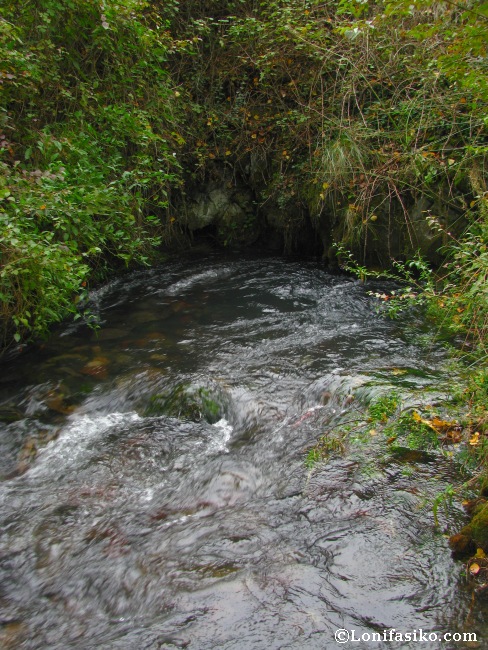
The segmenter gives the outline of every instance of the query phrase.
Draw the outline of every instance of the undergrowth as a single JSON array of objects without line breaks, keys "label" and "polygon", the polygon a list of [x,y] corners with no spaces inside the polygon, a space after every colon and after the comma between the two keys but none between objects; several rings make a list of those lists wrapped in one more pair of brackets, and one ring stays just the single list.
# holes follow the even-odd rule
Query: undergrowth
[{"label": "undergrowth", "polygon": [[[204,186],[250,184],[257,213],[243,225],[230,218],[219,223],[218,240],[231,246],[245,226],[247,240],[272,227],[280,231],[284,249],[293,250],[307,224],[312,225],[328,262],[334,261],[333,241],[342,242],[364,266],[390,267],[392,257],[402,264],[419,248],[424,256],[441,258],[436,251],[442,246],[451,263],[442,291],[448,290],[451,309],[444,322],[468,322],[483,346],[486,319],[486,207],[487,103],[486,65],[486,2],[447,3],[440,12],[432,1],[283,0],[222,0],[218,2],[123,0],[30,0],[4,3],[0,26],[0,229],[2,319],[0,337],[3,348],[46,332],[51,323],[77,311],[77,298],[92,283],[120,269],[153,262],[160,246],[189,245],[187,205]],[[413,289],[421,301],[426,292]],[[468,223],[470,237],[461,236]],[[445,311],[440,297],[436,308]]]}]

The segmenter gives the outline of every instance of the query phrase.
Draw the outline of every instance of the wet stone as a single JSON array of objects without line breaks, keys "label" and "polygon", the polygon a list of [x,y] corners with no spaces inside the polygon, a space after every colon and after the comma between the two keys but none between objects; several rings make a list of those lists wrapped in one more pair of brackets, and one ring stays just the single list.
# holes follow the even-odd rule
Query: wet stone
[{"label": "wet stone", "polygon": [[13,406],[4,406],[0,408],[0,422],[8,423],[17,421],[23,417],[23,413],[22,413]]},{"label": "wet stone", "polygon": [[[133,313],[129,314],[128,318],[131,326],[140,325],[157,322],[154,311],[140,311]],[[161,316],[164,317],[164,314]]]},{"label": "wet stone", "polygon": [[16,650],[21,647],[28,637],[28,629],[26,624],[21,621],[0,621],[0,646],[6,650]]},{"label": "wet stone", "polygon": [[424,450],[412,449],[408,447],[396,446],[391,446],[391,453],[398,462],[411,463],[431,463],[435,462],[435,455]]},{"label": "wet stone", "polygon": [[117,340],[122,339],[127,336],[127,329],[105,328],[101,329],[96,331],[94,335],[94,340],[101,342],[109,341],[113,341]]},{"label": "wet stone", "polygon": [[46,395],[45,402],[49,409],[58,413],[66,415],[73,413],[76,408],[74,405],[67,403],[67,398],[64,393],[55,391],[51,391]]},{"label": "wet stone", "polygon": [[104,357],[96,357],[84,365],[81,371],[82,374],[99,378],[104,379],[108,377],[108,366],[110,362],[108,358]]}]

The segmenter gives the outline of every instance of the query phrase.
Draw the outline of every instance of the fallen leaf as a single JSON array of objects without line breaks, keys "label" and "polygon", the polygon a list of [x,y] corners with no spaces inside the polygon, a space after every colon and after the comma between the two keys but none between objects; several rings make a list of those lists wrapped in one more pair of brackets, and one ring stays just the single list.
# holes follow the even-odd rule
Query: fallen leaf
[{"label": "fallen leaf", "polygon": [[406,374],[407,372],[407,370],[398,368],[394,368],[391,370],[391,374],[396,375],[394,376]]},{"label": "fallen leaf", "polygon": [[429,427],[438,434],[443,434],[452,438],[454,442],[459,442],[461,438],[460,426],[455,422],[443,420],[435,416],[430,420],[422,418],[416,411],[411,415],[415,421],[423,424]]},{"label": "fallen leaf", "polygon": [[434,416],[430,422],[431,422],[431,426],[439,430],[449,430],[454,429],[458,426],[457,423],[449,421],[443,420],[435,416],[435,418]]},{"label": "fallen leaf", "polygon": [[479,444],[479,439],[480,435],[479,432],[475,432],[471,438],[469,439],[469,443],[471,446],[475,446]]},{"label": "fallen leaf", "polygon": [[474,563],[470,565],[469,570],[472,575],[476,575],[479,573],[480,569],[480,566],[476,563]]}]

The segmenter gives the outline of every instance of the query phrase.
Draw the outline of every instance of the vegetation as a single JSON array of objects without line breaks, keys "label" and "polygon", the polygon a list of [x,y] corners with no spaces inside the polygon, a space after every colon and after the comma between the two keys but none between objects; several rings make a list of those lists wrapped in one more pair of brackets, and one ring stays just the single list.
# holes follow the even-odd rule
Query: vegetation
[{"label": "vegetation", "polygon": [[104,10],[94,1],[48,0],[7,3],[0,24],[1,133],[0,219],[2,326],[3,345],[45,332],[49,325],[76,310],[76,302],[88,282],[102,277],[111,269],[148,261],[167,224],[159,218],[168,203],[168,195],[180,182],[181,163],[173,156],[175,145],[174,89],[165,63],[173,50],[186,48],[186,43],[175,43],[165,31],[174,7],[167,3],[155,13],[139,2],[107,3]]},{"label": "vegetation", "polygon": [[329,245],[340,241],[365,262],[389,266],[391,257],[403,260],[418,248],[431,257],[442,244],[451,262],[445,277],[459,320],[474,323],[482,340],[486,315],[486,199],[485,172],[488,86],[486,82],[486,28],[488,4],[463,0],[457,3],[396,0],[286,1],[222,0],[218,2],[115,0],[28,0],[24,3],[6,2],[0,24],[0,219],[2,330],[3,347],[46,332],[50,324],[75,311],[86,286],[119,268],[151,262],[161,245],[183,244],[191,236],[185,207],[193,192],[211,182],[251,186],[257,202],[257,217],[238,223],[230,217],[219,225],[218,240],[231,245],[245,229],[249,240],[271,227],[279,231],[285,248],[293,248],[307,225],[317,231],[325,257],[334,260]]},{"label": "vegetation", "polygon": [[218,422],[223,416],[223,409],[216,396],[212,394],[209,390],[203,387],[197,387],[186,384],[179,384],[168,393],[152,395],[146,408],[144,414],[148,416],[153,416],[168,415],[197,422],[204,420],[212,424]]}]

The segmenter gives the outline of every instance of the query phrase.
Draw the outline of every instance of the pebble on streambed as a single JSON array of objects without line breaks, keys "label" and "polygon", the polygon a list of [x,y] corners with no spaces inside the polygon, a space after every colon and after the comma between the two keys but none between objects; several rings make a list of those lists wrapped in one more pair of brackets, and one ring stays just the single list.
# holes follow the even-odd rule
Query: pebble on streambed
[{"label": "pebble on streambed", "polygon": [[105,380],[108,376],[108,369],[109,359],[105,357],[97,357],[92,360],[86,363],[84,367],[81,369],[81,373],[85,375],[97,377]]}]

